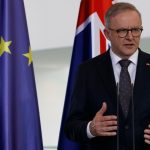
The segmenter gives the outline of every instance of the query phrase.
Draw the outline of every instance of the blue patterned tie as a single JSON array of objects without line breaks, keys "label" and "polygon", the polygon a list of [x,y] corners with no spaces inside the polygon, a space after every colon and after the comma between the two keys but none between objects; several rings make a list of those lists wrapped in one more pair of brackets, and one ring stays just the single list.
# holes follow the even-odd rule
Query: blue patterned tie
[{"label": "blue patterned tie", "polygon": [[129,108],[130,100],[131,99],[132,89],[130,76],[128,71],[128,67],[131,62],[130,60],[123,60],[119,61],[119,62],[121,66],[121,69],[119,83],[119,98],[122,109],[125,117],[127,117]]}]

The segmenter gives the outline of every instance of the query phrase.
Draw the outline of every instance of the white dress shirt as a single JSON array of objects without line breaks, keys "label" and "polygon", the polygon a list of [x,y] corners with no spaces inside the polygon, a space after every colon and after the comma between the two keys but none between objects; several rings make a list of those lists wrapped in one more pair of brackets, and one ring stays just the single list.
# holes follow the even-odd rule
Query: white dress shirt
[{"label": "white dress shirt", "polygon": [[[119,83],[119,78],[121,70],[121,65],[120,67],[119,61],[123,58],[121,58],[118,56],[110,49],[110,55],[112,63],[113,70],[115,78],[116,84]],[[131,62],[128,67],[129,75],[130,73],[131,82],[134,86],[136,72],[138,57],[139,50],[135,50],[137,51],[128,58]],[[92,121],[90,121],[87,126],[87,134],[88,138],[91,138],[96,137],[92,135],[90,131],[89,126],[91,122]]]},{"label": "white dress shirt", "polygon": [[[111,49],[110,51],[110,55],[112,63],[114,74],[116,83],[120,82],[119,81],[119,78],[121,70],[121,65],[120,67],[119,61],[123,58],[118,57]],[[129,57],[129,59],[131,62],[128,67],[129,75],[130,73],[131,83],[134,85],[136,71],[137,65],[138,55],[139,51],[137,50],[136,52]]]}]

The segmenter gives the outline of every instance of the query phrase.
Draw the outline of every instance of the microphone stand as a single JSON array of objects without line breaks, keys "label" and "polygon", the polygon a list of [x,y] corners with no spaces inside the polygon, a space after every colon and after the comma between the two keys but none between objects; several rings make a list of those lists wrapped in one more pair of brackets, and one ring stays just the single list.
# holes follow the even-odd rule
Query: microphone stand
[{"label": "microphone stand", "polygon": [[116,88],[117,94],[117,150],[119,150],[119,140],[120,142],[119,135],[119,125],[120,127],[119,120],[119,115],[120,117],[119,112],[119,83],[117,83],[117,90]]},{"label": "microphone stand", "polygon": [[131,105],[132,109],[132,121],[133,135],[133,150],[135,150],[135,130],[134,117],[134,107],[133,94],[133,84],[131,84],[131,101],[132,107]]}]

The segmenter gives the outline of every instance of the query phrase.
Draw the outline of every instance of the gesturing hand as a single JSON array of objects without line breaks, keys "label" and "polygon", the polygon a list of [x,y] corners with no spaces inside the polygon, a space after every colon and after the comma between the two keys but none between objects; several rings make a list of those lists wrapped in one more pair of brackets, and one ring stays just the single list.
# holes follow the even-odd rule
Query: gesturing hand
[{"label": "gesturing hand", "polygon": [[147,129],[144,130],[144,135],[145,143],[150,144],[150,124],[149,124]]},{"label": "gesturing hand", "polygon": [[90,131],[92,135],[97,136],[114,136],[118,133],[116,133],[117,129],[117,116],[113,115],[104,116],[104,114],[107,110],[107,105],[104,101],[103,104],[100,110],[98,111],[90,124]]}]

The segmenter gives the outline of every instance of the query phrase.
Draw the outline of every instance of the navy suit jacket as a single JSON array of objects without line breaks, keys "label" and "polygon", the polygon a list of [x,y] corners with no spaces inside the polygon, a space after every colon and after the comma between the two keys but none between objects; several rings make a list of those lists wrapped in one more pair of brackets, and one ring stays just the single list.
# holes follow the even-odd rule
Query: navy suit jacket
[{"label": "navy suit jacket", "polygon": [[[133,91],[133,106],[130,102],[130,107],[127,119],[123,115],[120,105],[119,105],[119,115],[117,112],[117,88],[113,71],[110,55],[109,51],[90,60],[80,65],[78,71],[74,88],[72,96],[72,103],[69,116],[65,126],[65,132],[68,138],[84,145],[84,150],[117,150],[117,145],[119,146],[119,150],[133,150],[133,142],[135,145],[135,150],[150,150],[150,145],[144,143],[144,129],[146,129],[150,123],[150,55],[144,52],[139,49],[139,53],[138,60],[137,69]],[[95,137],[91,139],[87,139],[87,133],[86,131],[88,122],[92,120],[95,115],[97,111],[99,111],[104,101],[107,103],[107,111],[104,115],[118,115],[118,136],[108,137]]]}]

